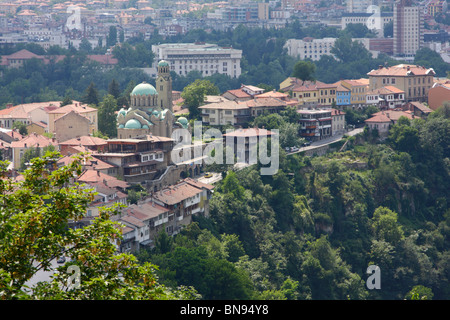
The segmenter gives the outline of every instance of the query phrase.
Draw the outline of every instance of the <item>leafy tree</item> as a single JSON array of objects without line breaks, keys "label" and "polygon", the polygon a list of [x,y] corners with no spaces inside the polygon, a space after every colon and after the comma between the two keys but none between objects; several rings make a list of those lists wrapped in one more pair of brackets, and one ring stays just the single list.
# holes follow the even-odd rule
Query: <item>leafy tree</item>
[{"label": "leafy tree", "polygon": [[87,38],[83,38],[80,44],[79,49],[79,50],[84,52],[89,53],[92,51],[92,46],[88,39]]},{"label": "leafy tree", "polygon": [[85,92],[85,96],[82,99],[83,102],[90,105],[94,105],[96,106],[99,104],[100,100],[97,88],[96,87],[92,81],[89,86],[87,88]]},{"label": "leafy tree", "polygon": [[384,207],[378,207],[375,211],[371,220],[372,226],[376,239],[385,241],[394,244],[398,243],[402,239],[404,235],[402,228],[397,221],[397,213],[396,213],[389,209]]},{"label": "leafy tree", "polygon": [[117,101],[112,95],[108,94],[103,99],[98,108],[98,123],[99,131],[108,136],[109,137],[117,137],[117,132],[116,117],[115,112],[117,109]]},{"label": "leafy tree", "polygon": [[12,128],[18,130],[20,134],[24,136],[28,134],[28,130],[26,124],[21,121],[15,121],[13,124]]},{"label": "leafy tree", "polygon": [[114,79],[113,79],[108,86],[108,93],[114,97],[116,99],[118,99],[120,95],[121,92],[120,89],[118,82]]},{"label": "leafy tree", "polygon": [[216,95],[220,94],[218,88],[208,80],[203,80],[197,79],[192,83],[184,88],[181,94],[181,96],[184,100],[189,109],[189,116],[191,119],[195,119],[199,116],[199,111],[198,107],[204,102],[206,95]]},{"label": "leafy tree", "polygon": [[314,81],[315,79],[315,74],[316,68],[315,64],[311,61],[298,61],[294,66],[293,73],[292,71],[292,76],[302,80],[305,81],[309,80],[310,81]]},{"label": "leafy tree", "polygon": [[[81,174],[82,159],[78,158],[67,166],[56,168],[56,162],[60,156],[56,153],[33,159],[30,168],[23,173],[24,180],[16,183],[7,175],[7,163],[0,162],[0,199],[2,210],[0,225],[0,295],[1,299],[58,299],[62,300],[83,299],[173,299],[193,298],[191,290],[172,290],[159,284],[154,273],[155,266],[151,264],[138,265],[135,257],[129,254],[117,254],[115,242],[121,239],[121,232],[116,223],[109,219],[116,212],[116,208],[102,209],[99,216],[90,225],[83,228],[73,229],[69,227],[69,220],[77,221],[83,217],[89,203],[94,199],[92,191],[80,185],[71,183],[74,174]],[[51,282],[39,282],[31,287],[27,284],[38,271],[52,271],[52,261],[63,254],[71,260],[58,267]],[[80,269],[80,282],[74,287],[69,281],[72,274],[67,268],[72,265]]]},{"label": "leafy tree", "polygon": [[393,25],[394,21],[392,19],[391,21],[384,25],[383,32],[385,38],[393,37]]},{"label": "leafy tree", "polygon": [[35,158],[40,156],[41,152],[40,148],[36,147],[31,147],[26,150],[25,151],[21,159],[19,170],[22,171],[24,171],[31,162],[31,160]]},{"label": "leafy tree", "polygon": [[117,41],[117,28],[114,26],[110,26],[108,35],[106,41],[106,43],[107,47],[111,47],[115,45],[116,45]]},{"label": "leafy tree", "polygon": [[345,35],[340,37],[335,41],[334,45],[331,50],[331,53],[335,55],[337,59],[344,63],[348,63],[353,61],[364,60],[368,60],[371,56],[370,52],[365,48],[363,44],[357,41],[353,41],[348,35]]},{"label": "leafy tree", "polygon": [[410,300],[432,300],[433,298],[433,294],[431,289],[421,285],[417,285],[412,288],[411,291],[409,291],[405,297],[405,299]]}]

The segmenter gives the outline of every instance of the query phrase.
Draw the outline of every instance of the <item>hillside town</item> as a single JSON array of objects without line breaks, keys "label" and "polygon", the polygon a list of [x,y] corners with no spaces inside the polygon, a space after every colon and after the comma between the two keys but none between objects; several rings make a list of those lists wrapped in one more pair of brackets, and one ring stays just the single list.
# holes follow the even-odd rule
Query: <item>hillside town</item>
[{"label": "hillside town", "polygon": [[[121,231],[121,241],[114,242],[116,253],[137,254],[158,248],[161,255],[167,253],[160,246],[171,246],[174,236],[179,235],[189,244],[201,232],[205,242],[213,237],[214,227],[206,232],[192,222],[207,224],[213,210],[230,230],[239,229],[241,238],[253,237],[265,245],[240,245],[222,254],[226,257],[249,250],[232,261],[247,271],[252,269],[248,260],[266,250],[264,259],[278,255],[276,247],[264,246],[275,239],[299,249],[298,243],[289,238],[309,232],[328,235],[351,227],[330,223],[336,217],[323,205],[313,220],[311,208],[327,201],[340,208],[350,206],[344,215],[353,218],[370,211],[370,219],[376,219],[374,202],[387,203],[397,196],[403,201],[397,208],[409,211],[407,191],[378,190],[377,199],[360,206],[353,204],[354,199],[332,202],[340,196],[351,194],[336,177],[342,168],[328,158],[319,165],[313,160],[334,152],[344,152],[356,139],[362,146],[352,155],[339,155],[339,160],[352,156],[354,161],[341,167],[368,169],[393,160],[387,151],[376,160],[359,160],[371,156],[376,147],[392,143],[392,131],[399,124],[418,122],[422,126],[433,114],[449,112],[450,104],[450,30],[448,1],[442,0],[357,0],[199,1],[115,0],[99,1],[1,0],[0,5],[0,78],[5,85],[0,85],[0,162],[5,166],[3,179],[19,183],[25,180],[34,160],[52,154],[58,156],[48,168],[52,173],[80,160],[81,171],[70,177],[70,182],[94,192],[80,218],[68,220],[68,226],[74,230],[92,226],[106,208],[117,210],[110,218]],[[230,45],[225,39],[202,41],[200,30],[209,35],[228,33],[231,40],[240,37],[232,31],[267,30],[295,29],[298,25],[299,33],[290,32],[286,39],[258,39],[271,49],[256,63],[252,59],[260,52]],[[265,167],[251,157],[266,150],[255,143],[267,138],[288,170],[267,180],[250,176],[246,191],[234,174],[246,168]],[[269,193],[274,210],[261,210],[249,219],[236,215],[228,220],[216,213],[223,207],[213,202],[218,193],[228,208],[246,201],[256,189],[260,193],[247,203],[264,208]],[[337,31],[334,35],[320,37],[300,36],[306,28]],[[409,140],[404,138],[399,162],[407,166],[415,160],[407,154]],[[276,282],[282,272],[297,274],[296,268],[287,263],[271,280],[257,280],[263,283]],[[417,180],[401,184],[409,192],[426,190]],[[273,232],[263,229],[274,220],[279,232],[269,240],[260,235]],[[377,177],[387,174],[389,187],[394,184],[393,169],[384,167]],[[108,86],[102,83],[101,95],[94,85],[106,75],[114,80]],[[139,50],[144,62],[132,64],[126,57]],[[231,162],[209,163],[221,150]],[[82,98],[75,82],[85,77],[83,85],[90,84]],[[37,69],[56,76],[43,86],[44,76]],[[423,48],[434,60],[416,58]],[[222,245],[231,239],[235,235],[221,232]],[[28,95],[23,92],[41,85],[39,94]],[[351,54],[365,56],[356,62],[346,60]],[[444,209],[448,201],[441,195],[436,202]],[[337,75],[327,78],[317,72],[320,63],[325,73]],[[357,174],[352,172],[344,177],[353,183]],[[257,268],[269,270],[278,264],[272,263]],[[257,225],[249,236],[248,221]],[[330,173],[321,180],[317,177],[330,168]],[[259,288],[265,295],[272,299],[271,291]],[[351,225],[360,233],[359,220]],[[123,76],[120,90],[115,79]],[[278,286],[289,286],[289,277]],[[371,67],[361,73],[363,63]],[[295,202],[289,210],[282,205]],[[268,77],[276,83],[264,83]]]}]

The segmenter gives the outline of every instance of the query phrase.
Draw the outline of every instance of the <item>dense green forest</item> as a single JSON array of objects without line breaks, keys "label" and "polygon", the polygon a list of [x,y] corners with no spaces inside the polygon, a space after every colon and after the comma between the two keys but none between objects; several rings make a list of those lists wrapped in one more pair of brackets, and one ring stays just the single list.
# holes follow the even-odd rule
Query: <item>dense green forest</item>
[{"label": "dense green forest", "polygon": [[[240,78],[231,78],[224,75],[217,74],[204,78],[215,84],[221,92],[237,88],[243,83],[278,89],[280,83],[292,74],[296,59],[287,55],[287,51],[283,47],[287,39],[294,38],[300,39],[307,36],[318,38],[329,37],[337,37],[338,41],[333,52],[336,58],[329,56],[324,56],[314,63],[316,67],[314,78],[327,83],[332,83],[342,79],[355,79],[367,76],[367,72],[381,65],[393,65],[399,63],[384,55],[374,58],[360,43],[352,42],[350,38],[373,37],[372,33],[363,25],[349,25],[345,30],[321,25],[317,26],[303,26],[295,20],[282,29],[249,28],[241,25],[232,30],[220,32],[216,31],[207,32],[201,29],[190,31],[186,34],[163,39],[156,31],[149,41],[138,37],[128,40],[115,47],[112,52],[119,62],[118,66],[111,70],[103,70],[98,64],[86,59],[86,54],[101,54],[106,52],[106,47],[93,49],[87,41],[83,42],[78,50],[74,48],[64,49],[54,46],[46,50],[34,43],[22,44],[12,47],[0,47],[0,55],[7,55],[24,48],[38,55],[65,55],[65,60],[45,64],[36,60],[28,61],[22,68],[10,69],[0,66],[0,108],[9,103],[17,104],[22,103],[69,99],[82,100],[89,85],[94,83],[99,92],[100,101],[108,92],[108,86],[112,80],[117,81],[120,90],[124,91],[130,84],[145,81],[155,84],[153,80],[140,69],[150,66],[153,60],[152,45],[159,43],[204,41],[243,50],[243,58],[241,62],[242,72]],[[445,77],[448,66],[438,54],[429,49],[420,49],[415,62],[428,67],[433,67],[439,76]],[[193,71],[185,77],[172,73],[174,90],[182,91],[184,87],[202,77],[199,72]]]},{"label": "dense green forest", "polygon": [[[347,150],[314,157],[286,154],[281,150],[279,172],[273,176],[260,176],[258,164],[236,172],[229,171],[224,179],[217,184],[211,201],[209,218],[196,218],[194,222],[173,238],[163,232],[157,237],[155,249],[137,253],[140,262],[150,262],[159,266],[157,273],[161,282],[169,286],[192,285],[204,299],[450,299],[450,213],[448,201],[450,194],[450,110],[447,106],[431,114],[427,119],[401,120],[393,126],[387,141],[374,143],[372,136],[366,132],[358,136],[349,138]],[[369,290],[366,286],[368,265],[377,265],[381,271],[381,289]]]}]

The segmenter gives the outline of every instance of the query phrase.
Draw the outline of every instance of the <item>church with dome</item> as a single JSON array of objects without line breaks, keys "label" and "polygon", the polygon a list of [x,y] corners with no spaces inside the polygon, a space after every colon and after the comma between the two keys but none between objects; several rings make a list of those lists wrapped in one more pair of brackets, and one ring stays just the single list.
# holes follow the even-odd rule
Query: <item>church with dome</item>
[{"label": "church with dome", "polygon": [[117,115],[117,137],[120,139],[145,137],[150,134],[165,137],[171,137],[174,129],[179,128],[183,128],[188,129],[188,122],[186,118],[182,117],[176,120],[173,114],[172,87],[172,80],[170,74],[170,67],[167,61],[163,60],[158,63],[158,75],[155,82],[156,88],[151,84],[144,82],[137,85],[132,91],[130,95],[131,106],[128,109],[122,108]]}]

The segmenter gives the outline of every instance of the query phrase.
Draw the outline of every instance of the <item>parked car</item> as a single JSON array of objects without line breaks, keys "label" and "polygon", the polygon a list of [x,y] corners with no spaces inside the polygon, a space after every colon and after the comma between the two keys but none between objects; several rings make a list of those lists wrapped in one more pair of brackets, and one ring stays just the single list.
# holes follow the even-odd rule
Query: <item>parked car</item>
[{"label": "parked car", "polygon": [[64,263],[66,260],[64,256],[62,256],[58,258],[57,263],[60,264]]},{"label": "parked car", "polygon": [[204,177],[207,178],[211,178],[213,176],[212,173],[208,172],[206,173],[205,173]]},{"label": "parked car", "polygon": [[286,147],[285,150],[286,152],[290,152],[290,148],[288,147]]},{"label": "parked car", "polygon": [[310,146],[311,144],[312,143],[308,141],[302,144],[303,147]]},{"label": "parked car", "polygon": [[291,149],[291,153],[292,152],[298,151],[300,149],[297,147],[291,147],[290,151]]}]

